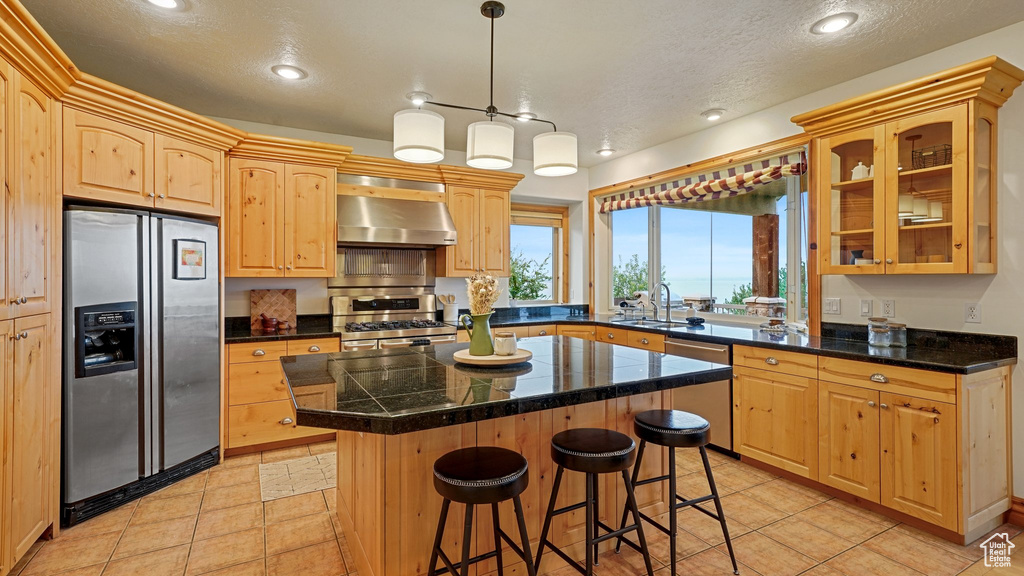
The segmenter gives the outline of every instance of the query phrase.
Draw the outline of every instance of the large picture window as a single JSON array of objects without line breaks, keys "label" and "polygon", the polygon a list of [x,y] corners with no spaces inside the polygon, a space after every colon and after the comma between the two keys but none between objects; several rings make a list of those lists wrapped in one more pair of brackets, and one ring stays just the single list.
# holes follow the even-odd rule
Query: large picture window
[{"label": "large picture window", "polygon": [[533,205],[513,204],[511,213],[510,242],[511,247],[510,262],[509,297],[517,303],[555,303],[568,301],[568,208]]}]

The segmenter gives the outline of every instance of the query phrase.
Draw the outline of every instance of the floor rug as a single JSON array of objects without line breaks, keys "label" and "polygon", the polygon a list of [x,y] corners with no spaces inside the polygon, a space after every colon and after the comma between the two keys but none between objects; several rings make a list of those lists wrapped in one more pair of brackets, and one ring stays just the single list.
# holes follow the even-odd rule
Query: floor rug
[{"label": "floor rug", "polygon": [[270,463],[260,464],[259,469],[261,496],[264,502],[290,496],[336,487],[336,452],[330,452],[323,454]]}]

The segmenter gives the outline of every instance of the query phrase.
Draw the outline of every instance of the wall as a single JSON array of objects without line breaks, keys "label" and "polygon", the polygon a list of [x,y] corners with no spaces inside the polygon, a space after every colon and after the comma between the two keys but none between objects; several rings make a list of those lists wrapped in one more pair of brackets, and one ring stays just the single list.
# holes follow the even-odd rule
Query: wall
[{"label": "wall", "polygon": [[[584,203],[588,193],[589,174],[587,168],[581,168],[575,175],[553,178],[534,176],[532,161],[517,159],[509,170],[526,175],[512,192],[514,202],[566,205],[570,206],[570,302],[582,303],[586,297],[585,278],[589,246],[586,240],[589,226]],[[226,282],[225,315],[230,316],[245,316],[249,314],[249,289],[296,287],[298,314],[328,313],[325,279],[266,279],[228,278]],[[352,147],[355,154],[392,158],[393,145],[390,141],[376,140],[224,118],[213,118],[218,121],[254,133],[347,145]],[[464,279],[438,278],[437,293],[454,293],[459,297],[458,305],[467,308]],[[465,166],[465,151],[446,150],[444,164]],[[497,303],[499,307],[508,306],[507,281],[503,281],[504,293]]]},{"label": "wall", "polygon": [[[1013,335],[1024,340],[1024,327],[1018,307],[1024,298],[1024,227],[1017,224],[1024,210],[1024,163],[1019,162],[1024,150],[1024,89],[1020,89],[999,112],[999,273],[994,276],[886,276],[866,277],[825,276],[822,285],[823,297],[842,298],[842,315],[824,316],[823,320],[864,324],[858,304],[860,298],[872,299],[878,311],[881,298],[896,299],[896,319],[915,327]],[[923,76],[994,54],[1019,67],[1024,67],[1024,21],[900,64],[652,148],[590,168],[590,189],[596,188],[799,133],[800,129],[789,121],[792,116],[854,96]],[[1013,416],[1019,429],[1024,429],[1024,368],[1014,369]],[[1014,494],[1024,497],[1024,442],[1014,442]],[[965,302],[980,302],[982,321],[979,325],[963,323]],[[596,246],[606,245],[608,234],[607,225],[595,225]],[[597,264],[602,264],[601,250],[595,248]],[[599,267],[596,279],[608,274]]]}]

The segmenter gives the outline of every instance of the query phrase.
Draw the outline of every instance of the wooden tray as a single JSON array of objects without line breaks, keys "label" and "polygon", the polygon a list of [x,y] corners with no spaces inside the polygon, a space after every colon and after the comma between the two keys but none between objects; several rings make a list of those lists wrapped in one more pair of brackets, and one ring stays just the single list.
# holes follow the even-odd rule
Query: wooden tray
[{"label": "wooden tray", "polygon": [[492,355],[484,356],[474,356],[470,354],[468,349],[464,349],[455,352],[453,356],[457,362],[476,366],[502,366],[527,362],[533,357],[532,352],[520,349],[515,354],[507,356]]}]

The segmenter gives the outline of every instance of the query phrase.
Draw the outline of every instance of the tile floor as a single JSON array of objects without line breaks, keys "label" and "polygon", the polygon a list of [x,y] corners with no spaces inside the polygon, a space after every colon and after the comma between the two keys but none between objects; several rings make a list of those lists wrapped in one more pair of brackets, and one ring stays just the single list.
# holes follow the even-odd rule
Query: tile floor
[{"label": "tile floor", "polygon": [[[355,573],[347,545],[333,516],[336,492],[332,489],[261,502],[258,465],[327,453],[335,449],[331,442],[229,458],[224,464],[65,531],[55,540],[38,542],[13,571],[13,576],[114,576],[142,574],[146,576],[263,575],[342,576]],[[719,485],[742,575],[864,576],[941,575],[1024,575],[1024,558],[1014,569],[985,569],[978,546],[957,546],[712,452],[711,453],[716,480]],[[677,567],[680,575],[730,575],[731,568],[717,522],[693,510],[680,511],[682,532],[678,536]],[[694,494],[708,490],[696,451],[684,449],[677,460],[680,492]],[[602,576],[638,575],[644,572],[641,556],[626,548],[621,555],[602,554],[596,573]],[[648,530],[656,575],[668,576],[668,539],[662,534]],[[1024,549],[1022,529],[1008,524],[998,530],[1010,532],[1017,547]],[[577,574],[566,567],[557,576]]]},{"label": "tile floor", "polygon": [[259,464],[259,478],[263,502],[280,498],[318,491],[322,491],[336,488],[337,457],[333,449],[333,443],[326,443],[333,451],[283,461],[263,463]]}]

